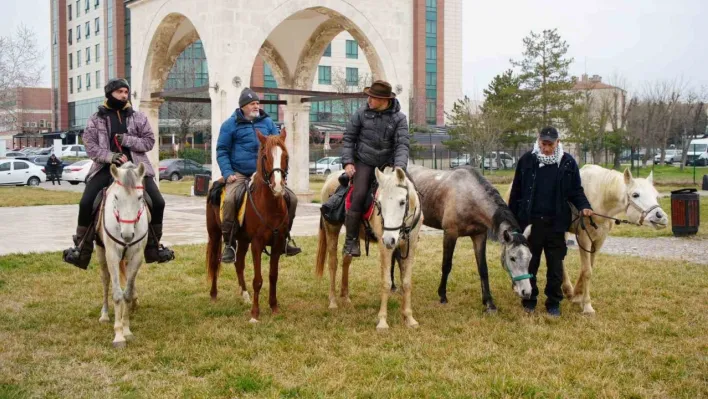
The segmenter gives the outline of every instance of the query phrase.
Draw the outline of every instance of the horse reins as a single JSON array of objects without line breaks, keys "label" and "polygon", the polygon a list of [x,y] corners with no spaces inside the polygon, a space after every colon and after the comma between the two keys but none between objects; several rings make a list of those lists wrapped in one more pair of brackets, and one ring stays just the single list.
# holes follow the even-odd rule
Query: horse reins
[{"label": "horse reins", "polygon": [[410,205],[408,186],[399,184],[397,187],[406,189],[407,193],[405,207],[404,215],[400,226],[394,227],[386,227],[384,218],[382,214],[382,207],[379,199],[375,197],[374,204],[377,210],[377,214],[381,217],[383,231],[399,231],[399,239],[403,241],[407,241],[406,254],[401,256],[402,259],[406,259],[409,255],[410,247],[410,234],[419,222],[422,215],[422,208],[420,211],[418,206],[414,211],[414,218],[413,222],[410,226],[406,226],[406,220],[408,217]]},{"label": "horse reins", "polygon": [[[264,226],[270,229],[273,234],[273,246],[274,246],[281,228],[288,220],[288,218],[285,218],[284,221],[274,228],[268,225],[268,224],[264,218],[258,210],[254,201],[253,196],[251,192],[249,192],[248,195],[250,203],[254,211]],[[271,256],[271,255],[264,246],[264,251],[266,255]]]},{"label": "horse reins", "polygon": [[[150,227],[149,225],[145,233],[140,238],[127,243],[120,239],[113,236],[107,228],[106,223],[102,223],[104,231],[111,240],[124,247],[121,259],[125,256],[127,249],[142,241],[148,234]],[[136,225],[139,221],[145,210],[144,202],[135,219],[121,219],[118,210],[115,208],[113,212],[117,222],[120,224],[131,224]],[[106,199],[108,190],[104,190],[103,212],[105,214]],[[126,187],[120,181],[116,180],[115,183],[122,187]],[[138,185],[138,186],[131,187],[135,189],[144,189],[144,186]]]}]

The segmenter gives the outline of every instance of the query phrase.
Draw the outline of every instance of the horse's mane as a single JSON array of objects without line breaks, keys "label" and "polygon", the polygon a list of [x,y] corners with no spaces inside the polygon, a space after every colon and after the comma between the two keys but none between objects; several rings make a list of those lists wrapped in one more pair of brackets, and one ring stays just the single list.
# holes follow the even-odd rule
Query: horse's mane
[{"label": "horse's mane", "polygon": [[[412,192],[417,194],[417,190],[411,179],[404,173],[405,177],[404,181],[407,187],[408,191],[408,196],[413,200],[409,203],[411,207],[416,207],[420,205],[418,195],[410,195]],[[379,190],[386,190],[398,185],[399,183],[395,170],[390,176],[390,178],[386,179],[385,178],[383,182],[379,182]],[[389,167],[386,168],[389,169]]]},{"label": "horse's mane", "polygon": [[284,158],[288,156],[288,151],[281,138],[279,135],[269,135],[271,136],[266,136],[265,145],[261,145],[259,151],[259,155],[257,161],[257,167],[256,174],[260,176],[262,174],[263,168],[262,162],[265,154],[265,158],[272,154],[272,150],[276,147],[280,147],[282,149]]},{"label": "horse's mane", "polygon": [[140,185],[138,178],[137,171],[138,167],[131,162],[128,162],[119,167],[126,172],[117,174],[121,177],[120,182],[123,186],[125,188],[130,192]]},{"label": "horse's mane", "polygon": [[[512,230],[520,232],[520,227],[515,217],[506,203],[501,196],[497,189],[485,178],[481,174],[478,170],[471,168],[459,168],[470,174],[484,190],[488,197],[496,207],[496,209],[492,217],[492,225],[490,231],[490,237],[495,240],[498,238],[500,225],[505,222],[509,224]],[[519,240],[519,243],[523,243],[522,237],[517,234],[512,235],[514,241]]]},{"label": "horse's mane", "polygon": [[601,204],[607,199],[615,198],[618,199],[622,197],[621,193],[625,191],[624,175],[617,171],[604,168],[597,165],[585,165],[579,170],[586,173],[583,179],[583,184],[586,188],[585,193],[591,204]]}]

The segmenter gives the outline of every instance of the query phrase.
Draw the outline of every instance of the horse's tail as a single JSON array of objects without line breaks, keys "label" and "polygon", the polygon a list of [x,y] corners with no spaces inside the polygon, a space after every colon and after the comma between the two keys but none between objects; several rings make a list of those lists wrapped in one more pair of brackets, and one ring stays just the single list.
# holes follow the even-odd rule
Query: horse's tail
[{"label": "horse's tail", "polygon": [[316,275],[322,278],[324,270],[324,266],[327,255],[327,232],[324,224],[325,222],[322,216],[320,216],[319,230],[318,237],[318,244],[316,262]]},{"label": "horse's tail", "polygon": [[119,262],[119,268],[120,280],[122,287],[126,285],[127,276],[126,278],[127,272],[127,263],[124,259]]},{"label": "horse's tail", "polygon": [[208,280],[212,282],[215,280],[219,273],[221,266],[220,253],[222,237],[218,213],[218,208],[214,208],[207,198],[206,205],[206,212],[208,239],[206,250],[206,263]]}]

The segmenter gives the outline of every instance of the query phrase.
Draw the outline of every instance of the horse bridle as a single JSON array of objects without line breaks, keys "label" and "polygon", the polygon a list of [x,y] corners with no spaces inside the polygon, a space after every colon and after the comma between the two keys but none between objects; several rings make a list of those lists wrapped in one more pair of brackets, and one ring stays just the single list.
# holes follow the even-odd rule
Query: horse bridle
[{"label": "horse bridle", "polygon": [[[107,228],[105,223],[103,223],[103,228],[108,237],[117,244],[124,247],[121,259],[124,257],[128,248],[142,241],[148,233],[149,227],[141,237],[129,243],[127,243],[120,239],[113,236]],[[137,224],[140,220],[145,210],[145,203],[143,199],[141,207],[135,219],[121,219],[118,210],[114,209],[113,213],[116,219],[119,224]],[[105,209],[106,199],[108,190],[104,191],[104,213]],[[131,188],[143,190],[145,186],[139,185]],[[125,187],[120,181],[116,180],[115,182],[118,186]]]},{"label": "horse bridle", "polygon": [[409,226],[406,225],[406,220],[409,215],[410,194],[407,185],[398,184],[396,187],[405,189],[406,191],[405,209],[401,224],[396,227],[386,227],[385,220],[382,214],[382,208],[381,203],[378,199],[378,191],[375,199],[374,200],[374,205],[377,210],[377,214],[381,217],[382,227],[384,231],[399,231],[399,239],[403,241],[407,241],[408,243],[405,256],[401,256],[402,259],[406,259],[409,255],[410,247],[409,242],[410,238],[410,234],[419,222],[422,215],[422,209],[416,207],[414,211],[414,218],[413,223]]},{"label": "horse bridle", "polygon": [[[503,264],[504,267],[507,272],[511,278],[513,282],[519,281],[527,279],[532,279],[533,275],[528,273],[517,276],[513,276],[513,275],[510,268],[509,268],[507,264],[506,259],[504,259]],[[519,235],[524,237],[525,238],[522,233],[514,231],[510,234],[515,235]]]},{"label": "horse bridle", "polygon": [[659,204],[653,206],[646,210],[644,210],[637,204],[633,200],[629,193],[627,193],[627,197],[628,201],[627,207],[625,209],[625,214],[630,207],[630,206],[634,208],[640,212],[640,219],[638,225],[642,225],[646,217],[655,209],[660,208]]},{"label": "horse bridle", "polygon": [[270,179],[273,173],[278,172],[282,173],[284,184],[287,184],[287,179],[289,167],[289,159],[290,158],[286,157],[286,166],[285,170],[278,168],[273,168],[270,172],[266,169],[267,157],[266,155],[262,155],[261,170],[263,180],[270,188],[273,193],[274,187],[270,184]]}]

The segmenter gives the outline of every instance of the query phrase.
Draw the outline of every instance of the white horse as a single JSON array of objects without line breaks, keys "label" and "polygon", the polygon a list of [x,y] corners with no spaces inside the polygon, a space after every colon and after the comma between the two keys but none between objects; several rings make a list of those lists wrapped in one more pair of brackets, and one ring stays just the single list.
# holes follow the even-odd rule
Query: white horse
[{"label": "white horse", "polygon": [[[668,223],[667,214],[659,207],[657,190],[653,187],[653,172],[646,178],[634,178],[628,168],[622,173],[595,165],[585,165],[580,171],[581,181],[586,195],[595,213],[615,218],[625,214],[629,222],[638,225],[648,225],[656,229],[664,229]],[[597,227],[592,226],[588,218],[583,218],[586,230],[582,230],[579,219],[570,227],[569,232],[577,235],[581,265],[580,275],[574,288],[565,267],[564,271],[563,292],[571,301],[580,305],[585,315],[596,313],[591,304],[590,293],[590,279],[595,263],[596,254],[601,248],[615,220],[595,216],[593,219]],[[573,221],[577,216],[577,211],[574,210]]]},{"label": "white horse", "polygon": [[[144,198],[143,178],[145,174],[145,166],[141,163],[137,168],[129,162],[118,168],[114,165],[109,166],[114,182],[105,192],[96,228],[97,236],[102,242],[104,247],[97,245],[98,262],[101,266],[104,298],[99,321],[106,323],[110,321],[108,313],[108,297],[109,283],[112,284],[115,315],[113,346],[117,348],[125,347],[126,341],[134,338],[130,328],[130,313],[134,310],[137,303],[137,294],[135,288],[135,279],[143,260],[143,254],[147,239],[150,217]],[[125,290],[120,286],[125,283]]]},{"label": "white horse", "polygon": [[[419,233],[423,218],[420,200],[415,188],[402,169],[388,167],[381,173],[377,168],[375,173],[378,183],[378,189],[375,195],[375,209],[369,221],[373,231],[378,238],[381,280],[381,300],[377,329],[384,330],[389,328],[387,321],[387,306],[392,284],[390,269],[395,250],[400,251],[400,269],[403,293],[402,315],[406,325],[413,328],[418,327],[419,323],[413,318],[411,305],[412,273]],[[321,218],[316,266],[316,273],[320,278],[323,274],[325,259],[329,260],[330,281],[329,300],[329,309],[337,308],[336,297],[336,283],[338,239],[342,224],[332,224]],[[348,288],[348,275],[352,257],[344,255],[341,294],[345,302],[350,302]],[[339,186],[338,175],[331,174],[322,188],[322,203],[326,202]],[[361,228],[361,235],[365,234]]]}]

